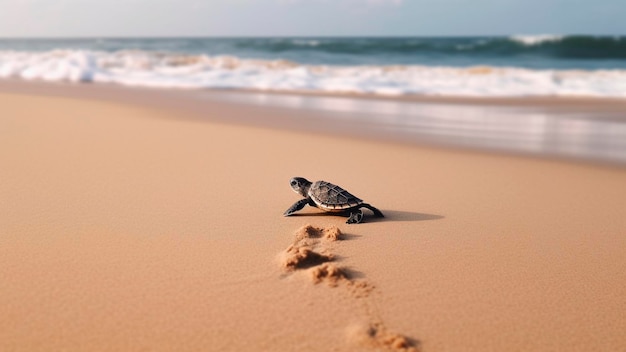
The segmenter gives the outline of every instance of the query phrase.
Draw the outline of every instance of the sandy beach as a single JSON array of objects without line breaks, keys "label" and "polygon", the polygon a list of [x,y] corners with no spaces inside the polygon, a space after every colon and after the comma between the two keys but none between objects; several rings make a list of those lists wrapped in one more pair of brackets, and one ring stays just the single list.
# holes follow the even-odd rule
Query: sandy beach
[{"label": "sandy beach", "polygon": [[[117,96],[89,92],[58,93],[4,84],[0,98],[0,351],[455,351],[625,351],[626,347],[626,170],[621,166],[525,157],[372,139],[368,133],[344,135],[347,128],[328,131],[309,117],[313,112],[205,101],[202,108],[121,89]],[[380,209],[387,217],[376,220],[367,210],[364,223],[347,226],[345,217],[324,215],[309,206],[291,218],[281,214],[299,198],[288,186],[293,175],[336,183]],[[581,108],[592,112],[601,103],[589,102]],[[294,113],[303,119],[285,122]]]}]

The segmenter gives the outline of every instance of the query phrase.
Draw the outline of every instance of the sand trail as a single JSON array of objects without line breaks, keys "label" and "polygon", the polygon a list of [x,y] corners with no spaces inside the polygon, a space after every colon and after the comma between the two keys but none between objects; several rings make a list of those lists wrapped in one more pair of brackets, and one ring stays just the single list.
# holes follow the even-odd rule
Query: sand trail
[{"label": "sand trail", "polygon": [[289,273],[306,269],[313,284],[325,283],[329,288],[341,288],[360,307],[360,311],[354,314],[360,316],[360,322],[356,324],[349,324],[346,329],[346,338],[348,343],[377,350],[400,351],[418,351],[418,341],[389,330],[384,323],[376,307],[376,299],[372,294],[377,289],[374,285],[365,279],[357,278],[353,270],[335,263],[336,242],[340,241],[346,237],[337,226],[321,227],[306,225],[295,231],[294,241],[281,255],[281,265],[284,270]]}]

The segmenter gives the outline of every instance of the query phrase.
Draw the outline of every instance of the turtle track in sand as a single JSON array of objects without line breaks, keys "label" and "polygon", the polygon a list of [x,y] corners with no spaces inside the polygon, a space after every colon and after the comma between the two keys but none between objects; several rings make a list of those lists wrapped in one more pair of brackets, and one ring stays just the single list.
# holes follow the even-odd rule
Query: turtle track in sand
[{"label": "turtle track in sand", "polygon": [[358,278],[348,268],[332,263],[335,259],[333,252],[337,242],[345,238],[344,234],[335,226],[331,226],[323,228],[306,225],[295,231],[294,241],[281,255],[281,265],[283,270],[288,273],[304,270],[310,274],[311,281],[315,284],[325,283],[328,287],[335,288],[341,287],[362,307],[366,318],[364,323],[348,326],[347,331],[348,342],[364,347],[378,350],[415,352],[419,351],[419,342],[387,329],[375,309],[376,305],[372,294],[376,290],[375,286],[366,280]]}]

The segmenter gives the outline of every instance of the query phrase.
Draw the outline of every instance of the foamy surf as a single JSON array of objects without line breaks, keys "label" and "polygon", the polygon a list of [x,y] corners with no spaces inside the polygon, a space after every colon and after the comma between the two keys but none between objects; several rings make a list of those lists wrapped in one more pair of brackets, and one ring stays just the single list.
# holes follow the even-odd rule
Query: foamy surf
[{"label": "foamy surf", "polygon": [[620,69],[602,70],[560,70],[486,66],[458,67],[407,65],[309,65],[283,60],[246,59],[234,56],[195,55],[137,50],[125,50],[112,52],[84,50],[53,50],[41,52],[15,51],[0,51],[0,78],[65,82],[113,83],[128,86],[185,89],[240,89],[345,93],[364,93],[386,95],[425,95],[491,97],[538,96],[569,96],[626,97],[626,70]]},{"label": "foamy surf", "polygon": [[515,35],[510,37],[511,40],[528,46],[536,45],[544,43],[555,42],[561,41],[565,37],[561,35],[543,34],[541,35]]}]

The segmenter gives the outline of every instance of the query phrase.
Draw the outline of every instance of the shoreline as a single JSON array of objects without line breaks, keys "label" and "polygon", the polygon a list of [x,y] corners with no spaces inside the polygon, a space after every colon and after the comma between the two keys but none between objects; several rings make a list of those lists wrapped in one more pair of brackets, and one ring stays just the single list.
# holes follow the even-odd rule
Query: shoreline
[{"label": "shoreline", "polygon": [[217,88],[195,89],[160,88],[124,85],[113,83],[72,82],[49,82],[41,80],[27,80],[11,78],[2,78],[0,82],[0,89],[7,92],[14,90],[37,94],[72,94],[68,89],[92,87],[106,91],[115,90],[143,92],[159,92],[167,94],[178,93],[182,94],[223,93],[251,93],[277,95],[301,95],[305,96],[347,98],[363,100],[400,101],[404,102],[473,105],[501,105],[519,107],[533,106],[542,108],[559,107],[563,109],[584,107],[591,105],[602,105],[602,110],[612,111],[616,110],[620,111],[626,107],[626,98],[591,96],[512,96],[500,97],[449,95],[429,95],[411,94],[391,95],[367,93],[318,92],[302,90],[243,89],[239,88],[231,89]]},{"label": "shoreline", "polygon": [[[28,95],[53,96],[111,102],[184,113],[187,117],[230,124],[250,125],[267,128],[323,134],[381,142],[447,149],[459,152],[464,151],[586,163],[593,165],[622,168],[626,162],[626,146],[620,146],[620,134],[616,135],[615,129],[626,134],[626,99],[537,97],[503,98],[426,97],[390,97],[362,94],[334,94],[246,90],[183,90],[120,86],[115,84],[99,84],[44,82],[25,82],[21,80],[0,80],[0,92]],[[505,133],[510,133],[512,128],[530,129],[519,122],[530,116],[535,119],[539,115],[548,123],[563,121],[570,123],[599,123],[607,134],[595,143],[606,143],[606,138],[612,138],[613,151],[605,157],[569,154],[558,149],[541,151],[542,146],[524,146],[524,141],[533,135],[505,136],[498,144],[480,142],[495,125]],[[469,126],[482,124],[485,116],[490,116],[490,121],[481,134],[461,136],[465,139],[474,138],[473,142],[460,143],[452,137],[438,136],[444,133],[463,133],[465,128],[455,131],[437,130],[438,119],[459,115],[477,115],[481,119],[455,122]],[[379,111],[379,115],[400,116],[404,119],[431,119],[418,125],[389,123],[374,115]],[[230,112],[226,120],[223,114],[207,114],[208,107]],[[507,146],[516,138],[520,139],[518,147]],[[571,145],[572,153],[579,153],[580,146]],[[541,145],[553,145],[554,141],[547,139]],[[560,138],[568,138],[568,127]],[[259,108],[265,112],[257,119]],[[402,116],[404,110],[410,111],[410,115]],[[577,139],[591,137],[580,135]],[[597,129],[591,125],[587,129]]]}]

